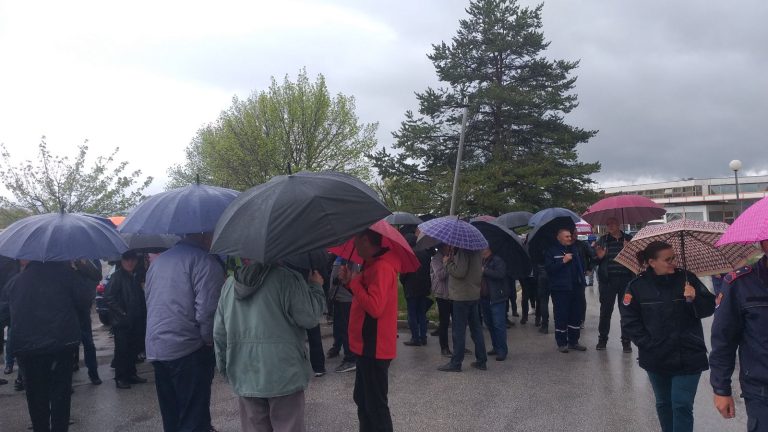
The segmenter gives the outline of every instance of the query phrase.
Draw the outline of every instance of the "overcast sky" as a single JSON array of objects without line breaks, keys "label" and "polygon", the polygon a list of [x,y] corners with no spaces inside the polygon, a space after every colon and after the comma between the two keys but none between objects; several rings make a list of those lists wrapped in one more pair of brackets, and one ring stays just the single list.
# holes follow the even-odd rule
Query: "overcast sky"
[{"label": "overcast sky", "polygon": [[[53,150],[71,152],[86,137],[97,154],[119,145],[132,166],[156,178],[152,191],[163,189],[167,167],[184,159],[184,149],[200,126],[215,119],[221,110],[227,108],[233,95],[244,96],[268,85],[270,76],[292,75],[305,65],[310,76],[323,73],[331,90],[356,96],[361,121],[380,123],[379,145],[389,145],[406,109],[416,109],[413,93],[437,84],[432,64],[425,58],[431,44],[452,38],[468,1],[450,0],[388,1],[359,0],[311,1],[138,1],[119,3],[102,1],[38,2],[0,0],[0,139],[19,160],[32,157],[42,134]],[[544,33],[551,42],[548,58],[581,59],[576,89],[581,105],[567,120],[576,125],[601,132],[579,151],[583,161],[601,160],[604,169],[595,178],[604,185],[690,177],[727,176],[730,159],[743,159],[745,174],[767,172],[768,70],[768,1],[701,2],[697,0],[659,1],[548,0],[544,7]]]}]

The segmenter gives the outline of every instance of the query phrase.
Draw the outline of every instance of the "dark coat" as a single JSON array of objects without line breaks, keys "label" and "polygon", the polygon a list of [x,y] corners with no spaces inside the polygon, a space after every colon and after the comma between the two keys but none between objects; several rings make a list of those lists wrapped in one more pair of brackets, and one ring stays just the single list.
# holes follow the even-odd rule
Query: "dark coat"
[{"label": "dark coat", "polygon": [[686,272],[678,269],[673,275],[656,276],[651,269],[646,271],[629,283],[620,308],[622,328],[626,334],[639,349],[639,366],[650,372],[673,375],[694,374],[708,369],[707,352],[702,328],[701,319],[712,315],[715,309],[715,298],[692,272],[687,274],[688,281],[697,291],[694,302],[688,303],[683,296]]},{"label": "dark coat", "polygon": [[[548,246],[544,251],[544,262],[550,291],[570,291],[586,286],[584,263],[578,248],[572,245],[568,246],[563,246],[559,244]],[[573,254],[573,259],[567,263],[563,263],[563,256],[568,253]]]},{"label": "dark coat", "polygon": [[416,251],[415,253],[420,263],[420,267],[415,272],[402,274],[400,276],[400,281],[403,286],[404,296],[409,298],[429,296],[431,292],[431,279],[430,275],[431,255],[428,251]]},{"label": "dark coat", "polygon": [[69,347],[75,347],[80,343],[81,335],[78,314],[88,310],[90,303],[90,296],[78,287],[78,278],[69,263],[53,262],[42,263],[32,262],[8,284],[5,295],[7,302],[0,303],[0,316],[10,316],[12,339],[13,345],[11,351],[13,355],[54,353]]},{"label": "dark coat", "polygon": [[507,301],[510,293],[506,265],[503,259],[495,255],[492,255],[488,258],[483,260],[483,278],[481,292],[481,296],[488,299],[493,304]]},{"label": "dark coat", "polygon": [[131,274],[122,269],[118,263],[118,268],[111,276],[105,290],[104,300],[109,309],[113,328],[127,328],[139,330],[146,326],[146,319],[147,313],[145,295],[139,281],[140,275],[136,273]]}]

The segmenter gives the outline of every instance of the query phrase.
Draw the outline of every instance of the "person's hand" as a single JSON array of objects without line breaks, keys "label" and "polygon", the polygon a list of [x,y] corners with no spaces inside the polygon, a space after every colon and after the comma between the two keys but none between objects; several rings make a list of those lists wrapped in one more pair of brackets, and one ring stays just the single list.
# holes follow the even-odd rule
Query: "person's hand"
[{"label": "person's hand", "polygon": [[723,418],[728,419],[735,418],[735,405],[734,400],[732,396],[726,396],[714,395],[714,404],[716,408]]},{"label": "person's hand", "polygon": [[595,249],[596,255],[598,259],[602,259],[604,258],[606,254],[606,250],[603,246],[597,245],[596,244]]},{"label": "person's hand", "polygon": [[450,260],[450,256],[446,255],[444,256],[443,256],[442,260],[444,264],[447,264]]},{"label": "person's hand", "polygon": [[320,273],[316,270],[314,270],[310,273],[309,278],[309,280],[310,284],[319,285],[323,285],[324,281],[324,279]]},{"label": "person's hand", "polygon": [[696,295],[696,291],[695,289],[690,283],[686,282],[684,290],[684,296],[688,302],[695,300]]},{"label": "person's hand", "polygon": [[571,253],[566,253],[568,254],[564,254],[563,259],[563,263],[565,264],[573,260],[573,254]]}]

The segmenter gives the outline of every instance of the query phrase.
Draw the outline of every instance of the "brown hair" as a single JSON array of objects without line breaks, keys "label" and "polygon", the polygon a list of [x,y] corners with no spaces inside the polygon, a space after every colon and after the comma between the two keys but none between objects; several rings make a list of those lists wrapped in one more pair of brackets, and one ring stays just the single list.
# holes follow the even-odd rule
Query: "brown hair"
[{"label": "brown hair", "polygon": [[639,264],[642,266],[646,264],[651,259],[656,259],[659,253],[664,250],[672,249],[671,245],[665,242],[659,241],[653,241],[645,247],[645,249],[638,252],[636,256]]}]

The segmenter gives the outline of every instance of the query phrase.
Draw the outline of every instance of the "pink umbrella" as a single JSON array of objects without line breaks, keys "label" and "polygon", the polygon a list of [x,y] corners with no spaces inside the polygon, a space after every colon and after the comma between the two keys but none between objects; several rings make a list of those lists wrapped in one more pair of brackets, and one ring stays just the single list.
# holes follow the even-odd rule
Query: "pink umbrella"
[{"label": "pink umbrella", "polygon": [[606,225],[608,220],[612,218],[616,218],[620,224],[630,224],[647,222],[652,220],[661,218],[666,212],[665,209],[650,199],[639,195],[619,195],[603,199],[590,206],[582,216],[586,221],[593,225]]},{"label": "pink umbrella", "polygon": [[[384,220],[382,220],[373,224],[369,229],[382,235],[382,246],[388,248],[398,259],[400,266],[397,270],[400,273],[408,273],[415,272],[420,267],[420,263],[418,259],[407,241],[398,230]],[[329,252],[333,254],[349,260],[360,265],[364,261],[357,253],[353,238],[342,244],[328,249]]]},{"label": "pink umbrella", "polygon": [[581,220],[575,224],[576,228],[576,234],[579,235],[588,235],[593,233],[592,228],[592,227],[587,221],[583,220]]},{"label": "pink umbrella", "polygon": [[717,246],[735,243],[749,244],[758,242],[768,239],[768,197],[766,197],[751,206],[738,217],[718,241]]}]

